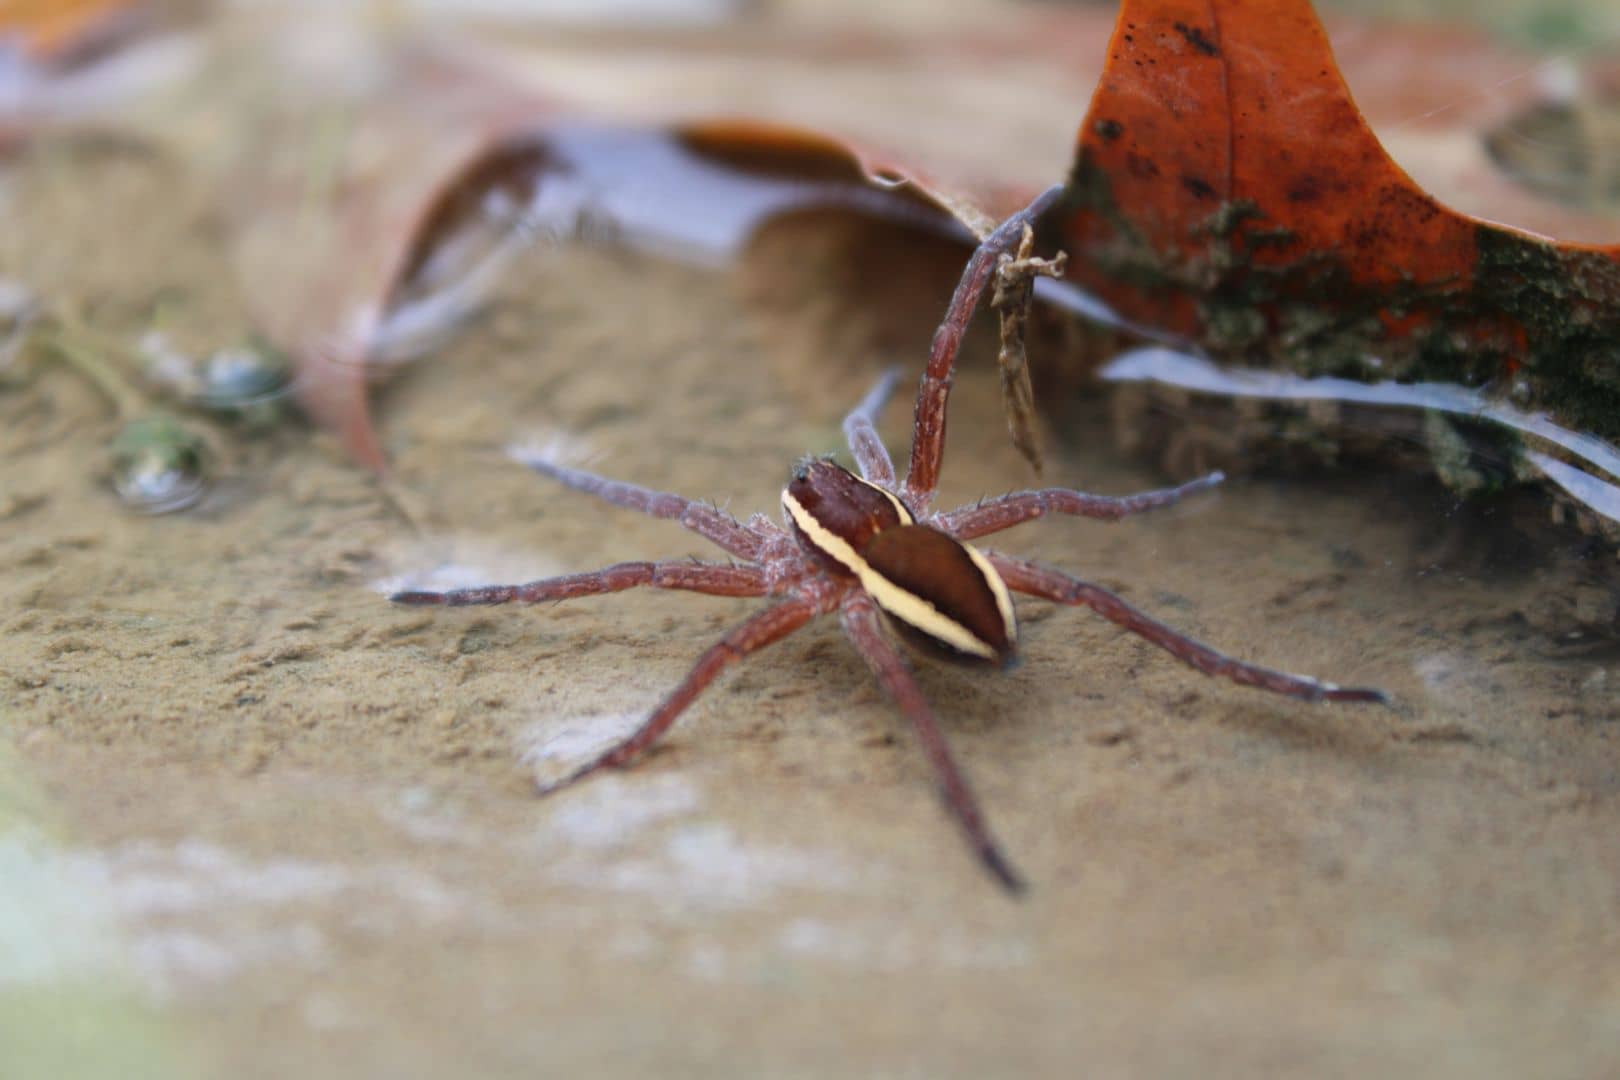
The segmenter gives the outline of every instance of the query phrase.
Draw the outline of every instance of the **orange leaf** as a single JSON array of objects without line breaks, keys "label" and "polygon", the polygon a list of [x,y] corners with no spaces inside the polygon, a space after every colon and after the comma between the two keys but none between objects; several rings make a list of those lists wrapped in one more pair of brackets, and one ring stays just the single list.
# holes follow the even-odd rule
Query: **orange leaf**
[{"label": "orange leaf", "polygon": [[1219,359],[1363,379],[1431,380],[1512,391],[1519,406],[1548,410],[1571,426],[1609,437],[1620,433],[1620,248],[1560,243],[1453,212],[1423,190],[1386,154],[1353,102],[1308,0],[1125,0],[1110,45],[1107,67],[1082,127],[1066,203],[1045,224],[1075,256],[1069,273],[1130,317],[1195,338]]}]

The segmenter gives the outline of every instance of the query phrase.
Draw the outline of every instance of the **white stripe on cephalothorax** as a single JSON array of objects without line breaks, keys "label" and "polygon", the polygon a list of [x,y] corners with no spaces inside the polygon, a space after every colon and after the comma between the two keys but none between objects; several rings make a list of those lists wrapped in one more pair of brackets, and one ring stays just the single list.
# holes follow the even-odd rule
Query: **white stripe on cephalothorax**
[{"label": "white stripe on cephalothorax", "polygon": [[[858,575],[865,562],[847,541],[822,525],[811,512],[796,500],[788,489],[784,489],[782,496],[783,505],[790,518],[812,544],[828,556]],[[882,487],[850,474],[851,478],[879,493],[893,505],[901,525],[914,525],[914,518],[904,504],[894,495]]]},{"label": "white stripe on cephalothorax", "polygon": [[[997,650],[966,627],[940,610],[930,601],[892,582],[871,566],[848,542],[825,527],[788,492],[783,491],[783,505],[790,518],[814,547],[855,574],[862,587],[885,612],[961,652],[986,659],[997,659]],[[1016,641],[1016,624],[1010,595],[999,574],[975,548],[964,543],[963,547],[991,590],[1006,627],[1009,645]],[[895,502],[905,525],[914,521],[899,500],[876,485],[869,485],[882,492]]]},{"label": "white stripe on cephalothorax", "polygon": [[816,549],[858,575],[865,563],[846,540],[824,527],[788,490],[784,490],[782,496],[783,505],[790,519]]}]

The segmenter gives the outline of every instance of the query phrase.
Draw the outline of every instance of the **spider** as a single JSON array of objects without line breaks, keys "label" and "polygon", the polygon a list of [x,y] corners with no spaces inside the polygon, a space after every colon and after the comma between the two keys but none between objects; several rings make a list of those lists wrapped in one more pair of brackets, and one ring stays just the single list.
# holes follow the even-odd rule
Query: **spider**
[{"label": "spider", "polygon": [[645,586],[725,596],[780,598],[743,622],[703,653],[686,677],[631,734],[543,791],[549,793],[607,767],[625,767],[663,735],[722,670],[835,611],[850,641],[913,727],[933,770],[947,807],[987,871],[1010,892],[1022,891],[1024,882],[1001,851],[906,661],[885,632],[885,623],[909,642],[946,659],[1006,668],[1016,661],[1018,628],[1011,591],[1090,609],[1206,674],[1308,701],[1386,702],[1379,689],[1348,688],[1235,660],[1162,624],[1110,592],[1055,569],[973,547],[969,541],[1051,513],[1110,520],[1171,504],[1222,481],[1218,472],[1175,487],[1112,498],[1061,488],[1021,491],[942,513],[929,510],[941,464],[952,369],[964,329],[991,275],[1060,189],[1054,189],[1002,224],[974,252],[934,340],[918,392],[908,475],[901,484],[874,422],[898,383],[899,371],[889,369],[843,422],[843,429],[860,476],[823,457],[797,464],[782,497],[785,529],[759,513],[743,523],[713,506],[572,469],[543,454],[518,455],[533,470],[609,503],[680,523],[741,562],[634,562],[522,584],[396,593],[389,598],[399,604],[456,606],[557,601]]}]

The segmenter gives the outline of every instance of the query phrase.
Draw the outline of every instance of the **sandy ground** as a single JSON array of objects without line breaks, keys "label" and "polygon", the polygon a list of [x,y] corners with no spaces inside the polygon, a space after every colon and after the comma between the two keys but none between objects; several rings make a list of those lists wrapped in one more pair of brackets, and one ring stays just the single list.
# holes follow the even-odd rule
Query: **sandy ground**
[{"label": "sandy ground", "polygon": [[[542,800],[531,791],[532,762],[641,715],[751,602],[639,592],[546,608],[430,612],[390,608],[379,582],[521,579],[632,558],[713,554],[675,527],[605,507],[533,476],[501,454],[508,441],[565,434],[601,472],[768,513],[796,456],[838,449],[838,420],[886,360],[919,364],[926,337],[807,369],[814,348],[747,314],[739,281],[602,250],[537,250],[487,320],[377,396],[402,503],[301,428],[227,442],[228,476],[198,510],[156,519],[125,513],[95,473],[114,420],[96,392],[62,369],[0,394],[0,735],[14,757],[0,786],[0,942],[26,961],[0,980],[0,1073],[91,1076],[99,1052],[118,1076],[760,1075],[1385,1075],[1590,1077],[1620,1072],[1620,749],[1613,646],[1562,643],[1531,615],[1568,581],[1428,486],[1382,477],[1237,482],[1175,510],[1117,525],[1062,520],[1025,526],[998,545],[1087,575],[1210,642],[1263,663],[1392,690],[1395,709],[1308,706],[1209,681],[1087,614],[1023,604],[1026,663],[1007,676],[921,664],[919,674],[1031,893],[1011,901],[972,862],[932,795],[926,763],[834,625],[816,626],[757,658],[710,691],[661,749],[638,767]],[[87,162],[40,154],[13,179],[0,245],[0,273],[82,301],[105,330],[132,331],[161,295],[200,333],[230,333],[243,317],[216,238],[152,162],[104,152]],[[958,382],[942,505],[1028,483],[1004,436],[989,358],[978,349]],[[1105,493],[1157,486],[1167,478],[1113,454],[1099,402],[1067,413],[1050,478]],[[885,438],[905,450],[909,402],[885,415]]]}]

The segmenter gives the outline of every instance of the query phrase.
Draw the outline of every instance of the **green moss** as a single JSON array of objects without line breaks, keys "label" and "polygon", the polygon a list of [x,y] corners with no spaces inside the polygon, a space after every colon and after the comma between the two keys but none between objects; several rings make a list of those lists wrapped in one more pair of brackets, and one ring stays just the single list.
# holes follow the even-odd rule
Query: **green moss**
[{"label": "green moss", "polygon": [[1521,361],[1525,400],[1571,426],[1611,439],[1620,436],[1620,261],[1597,252],[1560,249],[1547,242],[1482,226],[1477,232],[1479,258],[1474,302],[1476,315],[1492,314],[1524,327],[1527,345]]},{"label": "green moss", "polygon": [[1500,492],[1515,483],[1514,464],[1520,459],[1518,439],[1511,430],[1495,425],[1468,422],[1437,412],[1429,412],[1424,415],[1424,438],[1434,472],[1450,489],[1464,495],[1477,496]]}]

